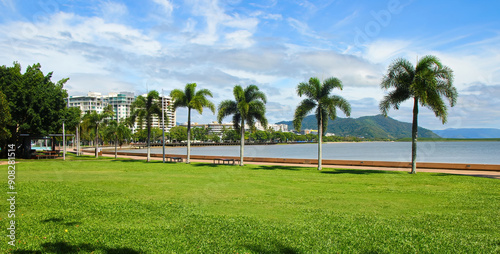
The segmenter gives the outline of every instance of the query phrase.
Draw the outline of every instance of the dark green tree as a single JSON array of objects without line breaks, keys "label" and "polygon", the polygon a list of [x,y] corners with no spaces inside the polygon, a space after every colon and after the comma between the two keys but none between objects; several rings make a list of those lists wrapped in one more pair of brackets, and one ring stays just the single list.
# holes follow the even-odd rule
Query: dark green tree
[{"label": "dark green tree", "polygon": [[94,129],[95,139],[95,157],[98,158],[99,138],[99,133],[100,135],[99,129],[100,127],[104,127],[107,123],[109,118],[113,116],[114,115],[112,106],[108,105],[103,111],[104,112],[99,113],[96,111],[87,111],[85,115],[83,117],[83,126],[88,130],[92,129],[93,131]]},{"label": "dark green tree", "polygon": [[177,126],[170,129],[170,136],[171,140],[175,140],[175,141],[179,142],[187,140],[187,128],[182,126]]},{"label": "dark green tree", "polygon": [[448,67],[443,65],[437,57],[429,55],[420,59],[415,67],[408,60],[400,58],[395,60],[388,68],[388,72],[384,77],[380,87],[383,89],[392,89],[384,98],[380,103],[379,107],[384,116],[388,116],[388,110],[392,107],[397,110],[404,101],[413,98],[412,146],[412,166],[411,173],[415,174],[416,172],[418,121],[419,104],[432,110],[435,114],[441,120],[443,124],[447,122],[447,107],[442,97],[447,99],[452,108],[457,101],[458,93],[456,89],[453,85],[453,71]]},{"label": "dark green tree", "polygon": [[240,135],[239,134],[236,130],[232,129],[228,129],[224,127],[223,126],[222,135],[222,140],[224,141],[235,142],[239,139]]},{"label": "dark green tree", "polygon": [[[17,144],[18,147],[22,142],[20,134],[30,134],[30,136],[45,136],[56,132],[61,129],[61,119],[64,114],[66,104],[64,100],[67,96],[67,92],[63,89],[63,85],[67,82],[67,78],[61,80],[56,83],[51,82],[52,72],[44,75],[39,64],[35,64],[27,67],[25,73],[21,73],[21,68],[20,64],[16,62],[13,67],[0,66],[0,90],[7,98],[11,119],[4,128],[10,133],[10,138],[2,140],[0,142],[3,157],[6,157],[7,148],[7,144]],[[24,154],[30,148],[21,146],[21,150],[16,154]]]},{"label": "dark green tree", "polygon": [[218,113],[218,122],[222,123],[223,118],[233,114],[233,119],[234,128],[240,132],[240,166],[243,166],[245,134],[245,123],[247,123],[250,128],[254,128],[256,120],[260,122],[265,129],[267,126],[267,120],[265,116],[266,110],[265,104],[266,102],[266,97],[264,93],[260,91],[258,87],[254,85],[250,85],[243,89],[240,85],[236,85],[233,90],[233,94],[236,100],[224,100],[219,104]]},{"label": "dark green tree", "polygon": [[6,97],[0,90],[0,140],[6,140],[11,137],[11,134],[8,127],[12,119],[8,102]]},{"label": "dark green tree", "polygon": [[175,89],[171,91],[170,96],[174,101],[173,105],[173,109],[175,110],[180,107],[187,107],[188,111],[187,141],[187,158],[186,163],[190,163],[190,152],[191,130],[191,109],[196,110],[199,114],[203,114],[203,108],[209,108],[215,115],[215,108],[214,104],[207,99],[207,97],[213,97],[212,93],[206,89],[202,89],[196,92],[196,83],[190,83],[186,85],[184,91],[179,89]]},{"label": "dark green tree", "polygon": [[322,84],[318,78],[310,78],[308,83],[300,83],[297,87],[297,92],[299,96],[306,96],[307,98],[302,101],[296,108],[293,122],[295,130],[300,131],[303,119],[313,110],[316,109],[315,111],[318,127],[318,170],[322,170],[322,136],[324,135],[323,130],[326,130],[328,125],[328,117],[333,121],[336,117],[336,109],[338,108],[348,116],[350,116],[351,108],[349,102],[342,97],[335,95],[331,95],[331,92],[336,88],[342,90],[343,86],[339,79],[333,77],[326,79]]}]

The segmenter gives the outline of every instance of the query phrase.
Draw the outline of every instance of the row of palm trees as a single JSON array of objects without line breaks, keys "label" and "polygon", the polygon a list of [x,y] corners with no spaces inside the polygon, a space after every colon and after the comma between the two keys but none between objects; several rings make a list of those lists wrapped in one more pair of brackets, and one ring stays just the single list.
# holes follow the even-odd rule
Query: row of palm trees
[{"label": "row of palm trees", "polygon": [[[417,65],[413,66],[408,60],[401,58],[397,59],[389,66],[388,70],[381,83],[381,88],[389,91],[379,105],[380,110],[386,117],[390,108],[398,109],[404,101],[413,98],[412,151],[412,168],[411,173],[416,173],[418,110],[419,105],[431,109],[444,125],[447,120],[447,108],[442,97],[447,98],[451,107],[455,105],[458,94],[456,89],[453,85],[453,71],[444,65],[434,56],[426,56],[417,61]],[[318,126],[318,170],[322,170],[322,137],[328,125],[328,119],[335,120],[338,108],[348,117],[351,113],[351,107],[348,101],[340,96],[331,94],[336,89],[343,90],[342,82],[338,78],[332,77],[321,82],[318,78],[312,77],[309,81],[298,84],[296,90],[298,95],[305,98],[296,108],[293,121],[294,127],[299,132],[301,128],[302,120],[309,114],[314,111]],[[240,153],[240,166],[244,165],[244,129],[245,123],[253,129],[257,120],[264,126],[267,126],[267,120],[265,116],[267,97],[256,85],[250,85],[244,88],[237,84],[233,89],[234,100],[223,100],[218,107],[217,121],[221,123],[225,117],[232,116],[232,121],[235,129],[241,132]],[[182,107],[188,108],[187,147],[187,163],[190,163],[191,119],[192,108],[202,115],[204,108],[209,108],[215,115],[215,106],[208,98],[214,97],[209,90],[203,89],[196,91],[197,83],[188,83],[183,91],[178,89],[171,90],[170,96],[174,101],[173,110]],[[147,161],[150,161],[150,146],[151,124],[153,116],[162,116],[162,103],[157,91],[150,91],[146,97],[138,96],[131,106],[131,116],[127,121],[131,126],[136,120],[140,127],[145,123],[148,131],[147,142]],[[85,116],[98,133],[99,124],[111,114],[105,110],[101,115],[94,112]],[[97,141],[96,143],[96,158],[97,156]]]}]

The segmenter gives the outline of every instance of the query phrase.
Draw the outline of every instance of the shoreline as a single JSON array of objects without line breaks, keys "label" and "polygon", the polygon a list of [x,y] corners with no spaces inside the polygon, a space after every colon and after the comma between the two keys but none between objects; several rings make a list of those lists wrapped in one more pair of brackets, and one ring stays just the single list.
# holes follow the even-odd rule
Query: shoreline
[{"label": "shoreline", "polygon": [[[428,168],[417,167],[417,172],[450,174],[455,175],[463,175],[488,178],[496,179],[500,179],[500,169],[500,165],[494,165],[499,167],[499,170],[488,170],[466,169],[450,169]],[[336,168],[345,169],[373,170],[384,171],[396,171],[409,172],[411,167],[388,167],[376,166],[365,164],[362,166],[350,165],[327,165],[323,164],[324,169],[332,169]],[[315,164],[298,164],[291,161],[285,163],[248,161],[246,156],[245,158],[245,164],[270,165],[292,166],[299,167],[306,167],[313,168]],[[146,160],[146,154],[141,154],[137,155],[129,154],[125,155],[119,152],[118,155],[119,158],[126,158],[138,160]],[[195,158],[191,156],[191,162],[209,163],[213,163],[213,159],[207,158]],[[151,160],[157,161],[161,161],[163,156],[162,154],[155,154],[155,156],[151,156]],[[114,152],[103,152],[102,156],[109,157],[114,157]],[[187,155],[174,155],[172,156],[185,158]],[[92,155],[95,153],[87,152],[83,153],[87,155]],[[235,165],[233,166],[237,167],[239,166]]]}]

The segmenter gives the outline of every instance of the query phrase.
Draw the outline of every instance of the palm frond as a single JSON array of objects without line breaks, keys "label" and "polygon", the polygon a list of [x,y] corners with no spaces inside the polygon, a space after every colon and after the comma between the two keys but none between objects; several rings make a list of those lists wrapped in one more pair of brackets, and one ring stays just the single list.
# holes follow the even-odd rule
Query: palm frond
[{"label": "palm frond", "polygon": [[324,95],[328,96],[335,88],[342,90],[343,88],[342,82],[337,78],[336,77],[332,77],[327,79],[323,82],[323,87],[321,91],[321,95],[323,96]]},{"label": "palm frond", "polygon": [[307,98],[300,102],[300,103],[297,107],[294,114],[293,124],[296,131],[300,131],[303,119],[317,106],[317,104],[313,99]]},{"label": "palm frond", "polygon": [[222,120],[226,117],[230,115],[238,113],[237,104],[235,101],[228,100],[224,100],[219,104],[218,111],[217,121],[222,124]]}]

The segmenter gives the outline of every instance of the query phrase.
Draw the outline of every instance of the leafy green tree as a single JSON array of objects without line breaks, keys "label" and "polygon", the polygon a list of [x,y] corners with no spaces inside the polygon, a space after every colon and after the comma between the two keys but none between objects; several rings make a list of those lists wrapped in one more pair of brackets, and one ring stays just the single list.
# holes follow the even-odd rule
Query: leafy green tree
[{"label": "leafy green tree", "polygon": [[119,144],[120,148],[123,144],[123,141],[132,137],[132,133],[130,129],[122,122],[123,123],[119,123],[115,120],[111,120],[105,129],[105,136],[108,140],[112,140],[114,142],[115,150],[115,160],[117,157],[117,147]]},{"label": "leafy green tree", "polygon": [[412,174],[416,174],[417,145],[419,104],[432,110],[435,114],[441,120],[443,124],[447,122],[447,108],[445,103],[442,98],[444,96],[448,101],[452,108],[457,101],[458,93],[456,89],[453,85],[453,71],[448,67],[443,65],[437,57],[429,55],[420,59],[415,67],[408,60],[401,58],[395,60],[388,68],[388,72],[384,77],[380,87],[385,90],[393,88],[384,98],[379,105],[380,109],[384,116],[387,116],[389,108],[399,109],[401,103],[413,97],[412,147]]},{"label": "leafy green tree", "polygon": [[233,94],[236,100],[224,100],[219,104],[218,115],[218,121],[220,124],[225,116],[233,115],[233,119],[234,128],[240,132],[240,166],[244,165],[243,159],[244,157],[245,123],[246,122],[250,128],[254,128],[256,119],[265,127],[267,127],[267,120],[265,116],[266,109],[265,105],[266,101],[266,97],[264,93],[260,91],[258,87],[254,85],[250,85],[243,89],[240,85],[236,85],[233,90]]},{"label": "leafy green tree", "polygon": [[343,86],[339,79],[333,77],[326,79],[322,84],[318,78],[310,78],[308,83],[302,82],[297,87],[297,92],[299,96],[305,95],[307,98],[302,101],[296,108],[293,122],[295,130],[300,131],[303,119],[313,110],[316,109],[315,113],[318,126],[318,170],[322,170],[322,136],[324,135],[323,130],[326,130],[328,125],[328,117],[333,121],[336,117],[336,109],[338,108],[344,112],[348,116],[350,116],[351,108],[349,102],[342,97],[335,95],[331,95],[332,90],[336,88],[342,90]]},{"label": "leafy green tree", "polygon": [[267,132],[265,131],[258,130],[251,134],[250,137],[255,140],[261,142],[267,141],[269,138]]},{"label": "leafy green tree", "polygon": [[225,141],[236,142],[239,138],[240,136],[236,130],[232,129],[227,129],[224,127],[223,126],[222,135],[222,140]]},{"label": "leafy green tree", "polygon": [[294,133],[290,132],[284,132],[283,134],[286,140],[285,141],[285,142],[294,141],[295,141],[295,137],[296,135]]},{"label": "leafy green tree", "polygon": [[95,136],[95,157],[98,158],[99,136],[99,127],[103,127],[107,124],[108,120],[108,118],[114,115],[112,106],[108,105],[103,111],[102,113],[98,113],[95,111],[87,111],[85,115],[83,117],[83,125],[87,130],[92,129],[94,130]]},{"label": "leafy green tree", "polygon": [[8,128],[8,126],[10,123],[12,119],[8,102],[6,97],[0,90],[0,140],[6,140],[11,137],[11,134]]},{"label": "leafy green tree", "polygon": [[[128,123],[135,123],[137,119],[138,127],[142,129],[145,122],[146,126],[148,135],[147,136],[147,162],[151,161],[150,160],[150,149],[151,127],[154,115],[161,118],[162,114],[162,107],[160,97],[157,91],[153,90],[148,93],[146,97],[138,96],[132,104],[131,107],[131,113],[129,118]],[[164,118],[167,118],[166,114]]]},{"label": "leafy green tree", "polygon": [[193,136],[195,140],[202,141],[206,141],[208,138],[208,134],[209,130],[208,128],[196,127],[197,128],[192,128]]},{"label": "leafy green tree", "polygon": [[220,142],[221,138],[220,140],[220,136],[214,133],[210,134],[209,134],[207,138],[208,138],[208,140],[212,141],[217,143]]},{"label": "leafy green tree", "polygon": [[187,140],[187,128],[182,126],[176,126],[170,129],[170,136],[171,140],[175,140],[178,141],[178,142]]},{"label": "leafy green tree", "polygon": [[[61,127],[61,120],[66,104],[64,100],[67,96],[67,92],[62,88],[68,79],[62,79],[56,83],[51,82],[52,72],[44,75],[39,64],[35,64],[27,67],[25,73],[21,73],[21,67],[19,63],[15,62],[13,67],[0,66],[0,90],[7,98],[11,119],[8,124],[4,126],[11,135],[9,139],[0,140],[0,144],[3,158],[7,156],[7,144],[21,144],[22,138],[19,134],[24,133],[28,133],[32,136],[45,136],[52,133],[56,133]],[[29,147],[22,147],[18,154],[25,154],[29,151]]]},{"label": "leafy green tree", "polygon": [[187,141],[187,159],[186,163],[190,163],[190,151],[191,129],[191,109],[196,110],[199,114],[203,114],[203,108],[209,108],[215,115],[215,108],[214,104],[207,99],[207,97],[213,97],[212,93],[206,89],[202,89],[196,92],[196,83],[188,83],[185,87],[184,91],[177,89],[171,90],[170,96],[174,101],[173,105],[173,109],[175,110],[180,107],[187,107],[188,111]]}]

